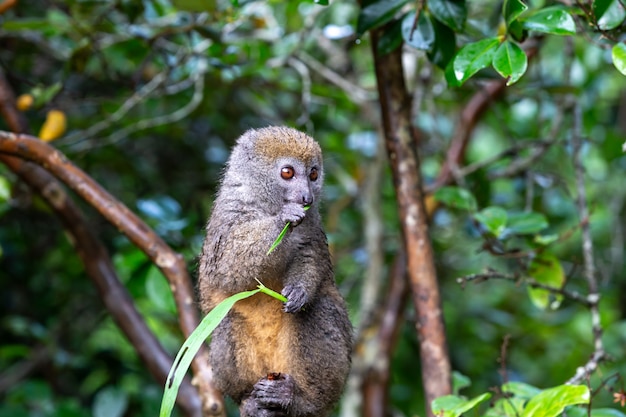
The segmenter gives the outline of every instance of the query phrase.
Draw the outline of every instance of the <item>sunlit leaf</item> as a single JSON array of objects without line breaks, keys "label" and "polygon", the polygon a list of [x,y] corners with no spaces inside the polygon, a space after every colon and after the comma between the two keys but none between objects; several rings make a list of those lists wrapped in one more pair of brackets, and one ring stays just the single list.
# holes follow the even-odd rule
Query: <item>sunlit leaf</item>
[{"label": "sunlit leaf", "polygon": [[362,9],[358,17],[357,26],[357,33],[362,34],[369,30],[376,28],[390,21],[401,8],[409,0],[378,0]]},{"label": "sunlit leaf", "polygon": [[503,7],[503,16],[505,21],[508,26],[520,16],[528,7],[520,0],[504,0]]},{"label": "sunlit leaf", "polygon": [[495,70],[504,78],[508,78],[507,85],[510,85],[518,81],[526,71],[528,62],[526,54],[517,43],[506,40],[499,47],[494,55],[492,64]]},{"label": "sunlit leaf", "polygon": [[474,214],[474,218],[484,226],[486,230],[498,238],[504,230],[505,230],[508,216],[506,211],[500,207],[491,206],[493,207],[488,207]]},{"label": "sunlit leaf", "polygon": [[444,417],[458,417],[477,406],[480,403],[485,401],[491,397],[491,393],[485,393],[469,400],[463,397],[452,395],[448,395],[437,398],[432,401],[431,407],[434,414]]},{"label": "sunlit leaf", "polygon": [[556,417],[560,415],[567,406],[578,404],[588,404],[590,400],[590,393],[588,387],[584,385],[563,385],[544,390],[529,401],[520,417]]},{"label": "sunlit leaf", "polygon": [[618,71],[624,75],[626,75],[626,44],[622,43],[618,43],[613,46],[612,51],[612,58],[613,64]]},{"label": "sunlit leaf", "polygon": [[451,207],[473,211],[475,210],[477,206],[475,198],[470,192],[465,189],[458,187],[448,186],[450,187],[443,187],[435,192],[434,197],[436,200],[446,205]]},{"label": "sunlit leaf", "polygon": [[461,85],[473,75],[480,70],[486,68],[492,64],[493,57],[499,44],[499,38],[494,37],[471,43],[466,45],[458,52],[453,61],[454,76]]},{"label": "sunlit leaf", "polygon": [[626,18],[626,10],[621,0],[595,0],[593,3],[593,10],[597,21],[598,27],[602,30],[611,30],[616,28],[622,24]]},{"label": "sunlit leaf", "polygon": [[420,13],[417,24],[414,29],[416,13],[413,12],[406,15],[402,22],[402,37],[407,44],[417,49],[428,51],[432,50],[435,40],[435,35],[433,27],[430,20],[425,15],[425,13]]},{"label": "sunlit leaf", "polygon": [[551,34],[560,35],[576,35],[576,27],[574,19],[568,12],[557,6],[542,9],[535,13],[523,19],[522,23],[525,29]]},{"label": "sunlit leaf", "polygon": [[0,203],[3,203],[8,201],[11,197],[11,184],[7,178],[3,176],[0,176]]},{"label": "sunlit leaf", "polygon": [[[544,285],[558,289],[562,287],[565,281],[565,275],[560,262],[555,256],[548,253],[542,253],[534,258],[530,263],[528,271],[528,275],[537,282]],[[541,309],[545,309],[549,308],[554,309],[558,308],[564,296],[539,288],[534,288],[529,285],[528,290],[529,296],[534,305]]]},{"label": "sunlit leaf", "polygon": [[428,6],[430,11],[436,19],[443,23],[455,31],[459,32],[463,30],[467,17],[467,8],[465,0],[428,0]]}]

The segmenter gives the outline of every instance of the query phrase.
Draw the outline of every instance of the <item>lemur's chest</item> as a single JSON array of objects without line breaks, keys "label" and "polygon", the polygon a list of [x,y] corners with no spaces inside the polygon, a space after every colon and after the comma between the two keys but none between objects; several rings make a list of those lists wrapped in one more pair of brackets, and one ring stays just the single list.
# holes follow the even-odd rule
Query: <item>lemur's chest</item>
[{"label": "lemur's chest", "polygon": [[290,322],[294,317],[282,311],[283,303],[265,294],[257,294],[236,304],[234,309],[237,314],[237,320],[233,323],[237,332],[241,332],[243,336],[238,344],[236,355],[241,366],[247,368],[251,378],[257,380],[271,372],[289,373],[291,360],[291,347],[295,335],[291,334],[293,327]]}]

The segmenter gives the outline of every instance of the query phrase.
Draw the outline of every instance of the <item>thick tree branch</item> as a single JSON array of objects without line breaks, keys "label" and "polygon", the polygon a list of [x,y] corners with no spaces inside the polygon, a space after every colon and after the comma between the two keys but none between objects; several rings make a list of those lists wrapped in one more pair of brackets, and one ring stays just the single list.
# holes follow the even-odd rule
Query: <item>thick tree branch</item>
[{"label": "thick tree branch", "polygon": [[[426,191],[430,193],[443,186],[452,183],[459,176],[458,171],[463,161],[467,147],[477,124],[490,106],[504,91],[506,87],[506,79],[498,79],[487,83],[478,91],[473,95],[464,107],[462,111],[452,137],[451,143],[446,155],[446,159],[435,182],[429,185]],[[531,38],[526,46],[526,53],[529,60],[533,58],[538,52],[538,40]]]},{"label": "thick tree branch", "polygon": [[416,131],[411,123],[411,103],[406,89],[402,64],[402,51],[398,49],[384,56],[379,55],[377,46],[381,32],[377,30],[370,31],[385,140],[394,182],[405,249],[407,254],[408,275],[412,292],[413,301],[417,314],[417,331],[419,336],[422,371],[422,380],[424,385],[428,416],[433,416],[430,405],[435,398],[451,393],[451,370],[448,355],[441,303],[434,262],[434,254],[428,234],[427,215],[425,209],[420,166],[416,150],[418,140]]},{"label": "thick tree branch", "polygon": [[[164,383],[173,361],[165,351],[134,306],[134,302],[118,278],[106,249],[90,230],[82,213],[57,180],[42,168],[30,162],[6,155],[0,155],[0,160],[46,201],[62,222],[69,234],[88,275],[94,283],[106,307],[122,331],[136,350],[140,359],[145,363],[149,371],[157,381]],[[17,132],[26,132],[28,127],[24,118],[15,106],[15,96],[4,76],[0,71],[0,112],[11,129]],[[201,405],[198,393],[186,379],[181,386],[178,402],[187,416],[197,416],[201,414]]]},{"label": "thick tree branch", "polygon": [[[45,168],[77,193],[95,208],[109,221],[113,224],[149,257],[161,270],[169,281],[178,310],[180,327],[185,337],[189,336],[199,322],[199,315],[195,305],[193,289],[182,256],[173,252],[165,242],[128,208],[118,201],[81,170],[70,162],[61,152],[34,137],[0,131],[0,153],[29,160]],[[202,409],[206,415],[220,415],[224,413],[223,400],[212,384],[212,372],[208,364],[208,350],[203,347],[192,364],[195,376],[193,382],[198,386],[202,399]]]}]

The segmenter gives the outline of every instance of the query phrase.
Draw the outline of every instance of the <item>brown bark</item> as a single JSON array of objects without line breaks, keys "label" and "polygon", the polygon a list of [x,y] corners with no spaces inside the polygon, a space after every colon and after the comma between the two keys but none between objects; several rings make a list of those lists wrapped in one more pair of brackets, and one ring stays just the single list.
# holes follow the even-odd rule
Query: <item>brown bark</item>
[{"label": "brown bark", "polygon": [[[120,328],[135,348],[139,356],[155,379],[164,384],[173,361],[158,342],[135,307],[132,299],[119,280],[106,250],[99,240],[92,233],[82,213],[67,194],[59,182],[44,169],[32,163],[0,153],[0,160],[46,201],[57,215],[68,232],[89,276],[95,284],[106,307]],[[26,132],[28,127],[22,115],[15,107],[15,95],[3,75],[0,71],[0,112],[10,128],[17,132]],[[201,416],[201,405],[198,393],[186,379],[181,385],[177,401],[187,416]]]},{"label": "brown bark", "polygon": [[[18,158],[31,161],[47,170],[70,187],[95,208],[122,232],[152,260],[161,270],[169,281],[178,310],[180,327],[185,337],[189,336],[199,322],[199,315],[195,305],[192,285],[182,256],[173,252],[169,246],[132,212],[102,188],[91,178],[67,160],[64,155],[49,145],[33,137],[0,131],[0,150],[4,162],[16,169],[21,166],[21,176],[27,177],[34,169],[32,164],[26,164]],[[208,351],[204,346],[193,361],[194,383],[198,388],[202,401],[202,409],[205,415],[224,415],[225,411],[222,397],[212,384],[212,371],[208,364]],[[19,113],[9,110],[7,106],[0,106],[4,116],[10,125],[25,126],[19,122]],[[3,88],[1,100],[5,103],[15,100],[7,88]],[[50,195],[59,201],[69,201],[58,192],[62,187],[53,187],[56,191]],[[49,178],[41,180],[42,186],[51,182]],[[31,178],[34,187],[36,184],[35,179]]]},{"label": "brown bark", "polygon": [[411,124],[411,102],[405,86],[400,48],[384,56],[378,55],[377,48],[380,30],[372,30],[371,35],[373,52],[385,140],[394,182],[404,243],[407,255],[407,269],[413,301],[417,315],[417,331],[419,335],[422,378],[427,406],[427,415],[432,416],[430,405],[433,399],[451,393],[451,370],[448,355],[441,303],[434,262],[434,255],[428,233],[428,227],[419,161],[417,156],[418,134]]},{"label": "brown bark", "polygon": [[[454,171],[458,169],[463,161],[467,147],[476,126],[486,112],[495,101],[503,94],[506,87],[507,79],[498,79],[489,82],[473,95],[462,110],[457,124],[453,134],[451,142],[446,154],[446,159],[435,182],[431,184],[427,187],[427,192],[432,192],[443,186],[455,182]],[[525,51],[529,61],[535,57],[538,51],[539,45],[539,39],[529,39],[525,45]]]}]

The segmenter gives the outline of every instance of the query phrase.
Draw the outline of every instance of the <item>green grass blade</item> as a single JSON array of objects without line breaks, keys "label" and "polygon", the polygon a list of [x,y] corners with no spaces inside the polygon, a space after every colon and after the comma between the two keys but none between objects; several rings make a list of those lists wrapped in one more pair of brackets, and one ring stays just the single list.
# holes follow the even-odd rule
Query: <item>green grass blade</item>
[{"label": "green grass blade", "polygon": [[176,357],[166,380],[164,394],[162,400],[159,417],[169,417],[173,409],[180,385],[193,359],[203,343],[224,318],[235,303],[240,300],[247,298],[261,291],[261,289],[238,293],[224,300],[215,307],[201,322],[184,343],[180,349]]},{"label": "green grass blade", "polygon": [[[270,248],[267,253],[267,255],[271,254],[282,241],[291,223],[292,222],[287,222],[285,226],[283,228],[278,236],[272,244]],[[305,211],[309,209],[310,209],[311,206],[305,206],[304,209]]]},{"label": "green grass blade", "polygon": [[278,300],[283,302],[287,302],[288,300],[286,297],[279,293],[267,287],[263,284],[257,279],[256,280],[259,284],[257,287],[261,292],[274,298],[278,299]]}]

